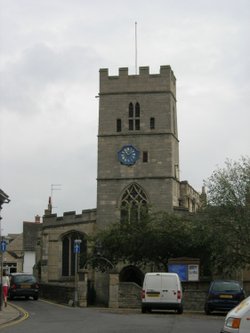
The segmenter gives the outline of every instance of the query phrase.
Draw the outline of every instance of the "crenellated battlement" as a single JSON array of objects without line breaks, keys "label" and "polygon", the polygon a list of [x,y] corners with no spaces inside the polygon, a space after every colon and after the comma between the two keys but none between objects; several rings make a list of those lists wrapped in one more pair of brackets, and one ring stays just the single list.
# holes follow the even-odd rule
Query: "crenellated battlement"
[{"label": "crenellated battlement", "polygon": [[139,67],[139,74],[129,75],[128,67],[119,68],[119,75],[115,76],[109,76],[109,72],[107,68],[100,69],[100,95],[104,94],[115,93],[133,93],[166,92],[171,92],[175,97],[176,93],[176,79],[174,73],[169,65],[160,67],[160,74],[150,74],[150,70],[149,67]]},{"label": "crenellated battlement", "polygon": [[65,212],[64,211],[63,216],[57,216],[57,214],[53,214],[45,215],[43,217],[43,227],[49,227],[57,225],[65,225],[83,223],[95,223],[96,219],[96,209],[86,209],[88,210],[83,210],[81,214],[76,214],[76,212],[74,211]]}]

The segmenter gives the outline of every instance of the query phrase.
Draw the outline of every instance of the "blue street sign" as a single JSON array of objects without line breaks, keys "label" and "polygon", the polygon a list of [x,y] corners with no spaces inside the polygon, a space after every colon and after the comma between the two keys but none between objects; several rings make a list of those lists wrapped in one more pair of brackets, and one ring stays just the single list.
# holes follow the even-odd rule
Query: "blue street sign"
[{"label": "blue street sign", "polygon": [[75,243],[74,246],[74,253],[80,253],[80,244]]},{"label": "blue street sign", "polygon": [[6,241],[3,241],[2,239],[1,244],[1,252],[5,252],[6,250],[6,243],[7,245]]}]

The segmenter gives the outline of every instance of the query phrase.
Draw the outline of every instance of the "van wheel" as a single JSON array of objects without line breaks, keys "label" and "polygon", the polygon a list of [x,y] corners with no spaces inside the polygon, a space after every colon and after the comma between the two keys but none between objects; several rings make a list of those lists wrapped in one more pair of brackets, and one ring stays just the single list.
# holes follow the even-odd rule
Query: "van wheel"
[{"label": "van wheel", "polygon": [[183,312],[183,307],[181,306],[177,311],[178,314],[182,314]]}]

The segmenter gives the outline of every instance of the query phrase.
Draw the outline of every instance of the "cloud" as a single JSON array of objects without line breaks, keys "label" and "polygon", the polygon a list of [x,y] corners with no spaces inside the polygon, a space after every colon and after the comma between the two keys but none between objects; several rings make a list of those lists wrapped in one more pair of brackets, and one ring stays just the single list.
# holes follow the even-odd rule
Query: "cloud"
[{"label": "cloud", "polygon": [[65,211],[95,207],[96,195],[98,111],[98,68],[109,68],[109,75],[117,75],[119,67],[129,67],[129,74],[135,74],[135,21],[137,21],[138,42],[138,66],[150,66],[150,72],[158,74],[161,65],[171,65],[177,79],[177,102],[180,148],[181,179],[187,179],[194,188],[200,190],[203,179],[208,177],[217,165],[222,165],[226,158],[237,159],[242,155],[249,154],[249,126],[250,82],[249,78],[250,54],[249,37],[250,23],[249,18],[250,4],[248,0],[201,1],[197,0],[118,1],[46,0],[41,1],[25,0],[0,1],[1,10],[0,31],[1,54],[0,65],[1,86],[0,117],[1,188],[10,195],[11,203],[3,209],[5,231],[17,232],[21,230],[23,220],[32,219],[37,214],[42,214],[48,199],[51,184],[59,183],[63,189],[54,192],[55,213],[61,214]]},{"label": "cloud", "polygon": [[[0,105],[2,110],[7,110],[10,112],[32,113],[33,114],[45,107],[53,95],[56,96],[58,93],[58,102],[62,104],[67,91],[68,87],[72,90],[78,85],[82,85],[87,82],[89,83],[88,91],[91,87],[90,83],[93,79],[95,74],[95,64],[98,63],[98,57],[94,51],[83,47],[70,47],[66,49],[58,50],[42,44],[36,44],[31,48],[25,49],[20,57],[14,62],[7,63],[1,73],[2,78],[1,97]],[[91,66],[87,65],[91,63]]]}]

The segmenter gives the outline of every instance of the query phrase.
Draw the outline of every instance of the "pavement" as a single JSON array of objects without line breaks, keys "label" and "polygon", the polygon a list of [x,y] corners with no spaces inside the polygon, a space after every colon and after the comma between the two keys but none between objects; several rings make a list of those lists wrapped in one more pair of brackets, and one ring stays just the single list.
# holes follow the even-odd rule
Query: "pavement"
[{"label": "pavement", "polygon": [[6,324],[21,318],[23,315],[23,313],[21,309],[10,303],[8,303],[6,308],[3,303],[3,305],[1,310],[0,311],[0,328]]}]

